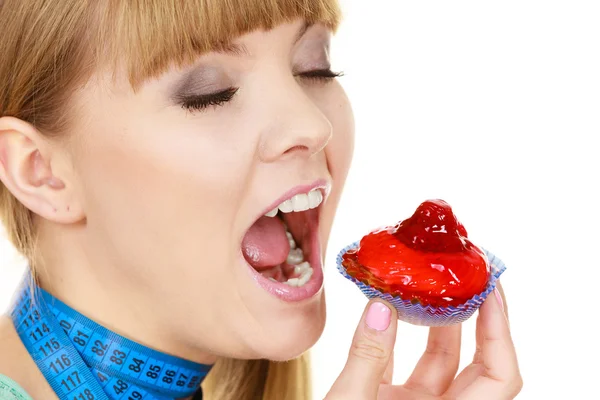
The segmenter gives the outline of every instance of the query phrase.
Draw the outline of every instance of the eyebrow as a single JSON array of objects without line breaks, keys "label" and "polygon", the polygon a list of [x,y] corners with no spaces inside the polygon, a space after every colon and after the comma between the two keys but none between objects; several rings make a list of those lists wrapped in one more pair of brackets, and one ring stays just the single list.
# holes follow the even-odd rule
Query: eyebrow
[{"label": "eyebrow", "polygon": [[[216,51],[226,54],[236,56],[240,56],[249,55],[250,53],[246,46],[242,44],[231,43],[227,43],[222,45],[223,46]],[[294,39],[293,45],[297,44],[311,26],[315,24],[306,22],[300,27]]]}]

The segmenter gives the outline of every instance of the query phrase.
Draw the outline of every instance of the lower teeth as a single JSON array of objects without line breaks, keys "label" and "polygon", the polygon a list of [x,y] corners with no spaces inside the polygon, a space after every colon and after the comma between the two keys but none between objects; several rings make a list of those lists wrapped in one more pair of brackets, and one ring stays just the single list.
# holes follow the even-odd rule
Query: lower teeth
[{"label": "lower teeth", "polygon": [[288,239],[290,245],[290,249],[294,249],[296,248],[296,244],[294,239],[292,235],[289,231],[286,230],[286,235]]},{"label": "lower teeth", "polygon": [[302,249],[298,248],[294,249],[290,249],[286,262],[291,265],[297,265],[303,262],[304,260],[304,255]]},{"label": "lower teeth", "polygon": [[296,278],[291,278],[284,282],[286,284],[297,287],[301,287],[308,282],[311,277],[313,273],[313,269],[310,265],[310,263],[305,261],[294,268],[294,274],[299,274],[300,276]]},{"label": "lower teeth", "polygon": [[[290,251],[287,257],[286,263],[294,266],[294,273],[297,277],[286,279],[288,280],[281,283],[294,287],[303,287],[310,279],[314,271],[309,262],[304,260],[304,255],[302,249],[298,248],[290,232],[288,232],[286,226],[286,232],[290,245]],[[278,282],[277,280],[271,277],[270,281]]]}]

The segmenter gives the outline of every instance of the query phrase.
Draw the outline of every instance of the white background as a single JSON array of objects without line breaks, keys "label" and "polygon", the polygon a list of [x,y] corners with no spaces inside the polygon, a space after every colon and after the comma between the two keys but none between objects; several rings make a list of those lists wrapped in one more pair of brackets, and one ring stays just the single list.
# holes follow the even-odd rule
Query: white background
[{"label": "white background", "polygon": [[[597,136],[600,132],[600,3],[596,1],[448,1],[344,0],[346,18],[334,45],[335,66],[347,74],[342,80],[353,103],[357,122],[357,144],[354,162],[328,250],[326,280],[329,316],[325,332],[314,353],[315,394],[322,399],[344,364],[351,337],[366,301],[355,287],[336,273],[333,262],[338,250],[377,226],[393,223],[410,215],[418,204],[429,197],[448,200],[475,242],[498,254],[509,267],[502,280],[508,297],[514,341],[517,347],[525,385],[519,399],[586,399],[599,397],[597,389],[600,333],[591,324],[598,316],[600,268],[597,252],[599,235],[598,175],[600,171]],[[401,324],[396,349],[395,379],[400,382],[407,378],[425,346],[427,329]],[[0,309],[5,308],[22,269],[7,243],[0,238]],[[463,366],[472,356],[474,346],[474,318],[464,325]]]}]

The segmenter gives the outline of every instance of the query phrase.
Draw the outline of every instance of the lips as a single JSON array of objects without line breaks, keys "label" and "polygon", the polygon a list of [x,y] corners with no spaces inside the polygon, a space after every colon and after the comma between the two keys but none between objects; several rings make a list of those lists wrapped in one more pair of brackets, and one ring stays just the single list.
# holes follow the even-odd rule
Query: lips
[{"label": "lips", "polygon": [[319,212],[321,204],[329,192],[329,185],[323,181],[318,181],[312,185],[295,187],[270,206],[268,211],[249,228],[242,241],[242,253],[254,280],[266,291],[285,301],[298,301],[315,295],[321,288],[323,279],[322,270],[321,252],[318,232]]},{"label": "lips", "polygon": [[[312,272],[307,280],[300,286],[294,281],[299,274],[294,270],[303,264],[295,265],[293,270],[286,265],[278,266],[271,270],[258,271],[249,264],[249,270],[252,277],[260,287],[275,297],[287,302],[297,302],[311,298],[321,291],[323,280],[323,276],[321,250],[321,245],[318,230],[318,209],[303,213],[295,217],[296,221],[291,222],[291,224],[299,224],[302,219],[302,238],[299,245],[302,251],[304,262],[310,266]],[[284,282],[272,279],[273,277],[268,275],[273,271],[277,271],[280,268],[283,274],[282,280],[288,279]],[[286,268],[290,268],[287,272],[293,272],[286,276]]]}]

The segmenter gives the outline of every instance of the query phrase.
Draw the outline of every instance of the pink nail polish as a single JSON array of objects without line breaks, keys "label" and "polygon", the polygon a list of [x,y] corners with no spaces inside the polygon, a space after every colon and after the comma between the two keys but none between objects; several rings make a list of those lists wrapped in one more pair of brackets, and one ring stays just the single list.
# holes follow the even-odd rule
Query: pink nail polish
[{"label": "pink nail polish", "polygon": [[501,295],[498,290],[499,289],[494,289],[494,293],[497,300],[502,310],[504,310],[504,306],[503,301]]},{"label": "pink nail polish", "polygon": [[370,305],[365,319],[367,326],[378,331],[385,331],[389,327],[391,320],[391,310],[387,306],[380,302],[375,302]]}]

